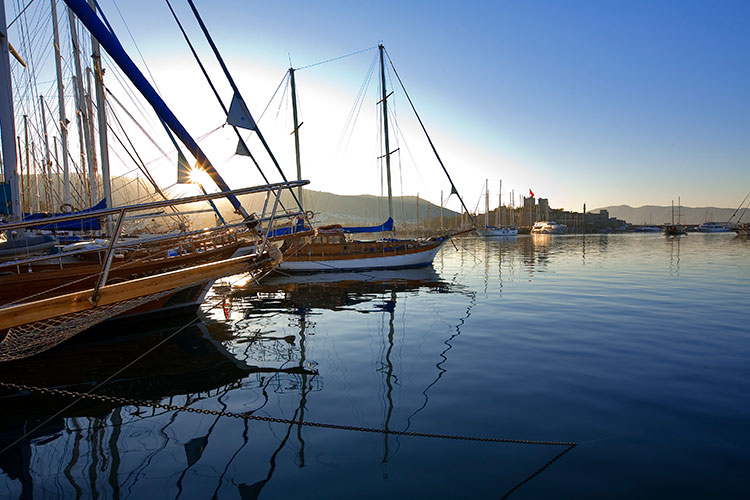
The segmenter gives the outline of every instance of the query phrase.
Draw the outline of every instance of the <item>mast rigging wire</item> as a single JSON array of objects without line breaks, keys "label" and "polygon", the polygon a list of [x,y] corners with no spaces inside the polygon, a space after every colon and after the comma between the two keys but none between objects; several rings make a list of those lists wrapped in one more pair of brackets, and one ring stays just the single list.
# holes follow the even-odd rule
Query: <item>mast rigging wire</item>
[{"label": "mast rigging wire", "polygon": [[[411,106],[423,130],[434,153],[446,175],[453,189],[456,193],[462,205],[467,212],[469,211],[464,202],[451,178],[436,149],[430,137],[422,120],[417,111],[413,102],[405,88],[403,82],[397,72],[388,52],[385,51],[386,55],[395,75],[403,90],[405,95]],[[474,226],[476,227],[476,221],[470,212],[468,217],[470,217]]]},{"label": "mast rigging wire", "polygon": [[377,48],[377,46],[371,47],[354,52],[322,61],[304,66],[295,69],[295,71],[306,69],[324,64],[331,62],[337,61],[345,58],[363,53]]}]

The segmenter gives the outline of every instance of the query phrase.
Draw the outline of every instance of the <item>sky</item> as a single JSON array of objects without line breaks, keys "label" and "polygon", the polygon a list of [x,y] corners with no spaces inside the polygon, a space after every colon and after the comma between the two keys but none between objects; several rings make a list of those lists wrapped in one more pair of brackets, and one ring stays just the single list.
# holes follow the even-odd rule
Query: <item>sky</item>
[{"label": "sky", "polygon": [[[498,1],[494,2],[394,1],[374,2],[293,1],[277,2],[194,0],[256,119],[267,108],[259,125],[289,178],[295,176],[290,101],[271,97],[290,64],[299,69],[296,74],[303,125],[300,129],[303,176],[311,181],[310,189],[341,194],[382,194],[376,82],[373,75],[351,136],[345,125],[380,43],[384,44],[445,165],[470,208],[484,205],[482,189],[489,178],[491,206],[496,206],[500,179],[504,204],[533,190],[537,197],[548,198],[552,207],[578,211],[611,205],[667,205],[679,196],[684,206],[736,207],[750,188],[750,3],[727,1]],[[122,42],[142,69],[147,65],[163,97],[195,137],[220,128],[224,117],[198,69],[164,2],[140,0],[101,0],[100,4]],[[437,204],[451,190],[392,74],[388,85],[397,119],[393,160],[394,194],[419,195]],[[236,140],[226,127],[200,141],[232,186],[258,183],[246,158],[232,156]],[[184,1],[172,0],[226,104],[232,94]],[[243,134],[273,181],[270,166],[256,137]],[[306,66],[368,48],[361,54],[311,67]],[[18,6],[6,0],[7,17],[13,18]]]}]

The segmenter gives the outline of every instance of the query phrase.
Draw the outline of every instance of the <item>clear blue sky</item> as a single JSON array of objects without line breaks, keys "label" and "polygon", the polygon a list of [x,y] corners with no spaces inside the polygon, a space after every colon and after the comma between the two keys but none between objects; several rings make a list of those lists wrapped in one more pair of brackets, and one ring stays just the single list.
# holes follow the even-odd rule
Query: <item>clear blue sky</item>
[{"label": "clear blue sky", "polygon": [[[287,68],[290,53],[297,68],[384,42],[428,126],[438,139],[437,147],[471,206],[475,204],[486,177],[496,198],[497,180],[503,178],[505,189],[549,198],[552,206],[578,210],[586,202],[589,209],[612,204],[666,204],[680,196],[684,205],[735,207],[750,187],[750,1],[508,1],[484,2],[406,1],[367,2],[195,0],[225,57],[243,83],[242,93],[258,96],[253,111],[257,115]],[[151,0],[117,1],[149,65],[172,56],[193,64],[164,3]],[[342,61],[310,77],[318,85],[357,90],[372,53],[351,70]],[[341,184],[312,168],[307,173],[315,190],[378,193],[371,185]],[[420,171],[423,186],[403,193],[427,192],[433,202],[447,183],[440,181],[438,166]],[[197,41],[201,37],[182,0],[173,1]],[[101,5],[117,29],[113,0],[101,0]],[[316,116],[305,116],[307,127],[314,127]],[[176,104],[178,114],[191,110]],[[404,100],[398,113],[407,114]],[[8,6],[9,18],[16,8]]]}]

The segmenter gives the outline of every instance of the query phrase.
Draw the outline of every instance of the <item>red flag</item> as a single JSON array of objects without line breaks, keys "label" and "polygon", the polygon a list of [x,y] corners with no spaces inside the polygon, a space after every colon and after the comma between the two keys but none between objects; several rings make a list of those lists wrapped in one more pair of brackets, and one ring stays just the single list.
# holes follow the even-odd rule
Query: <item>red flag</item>
[{"label": "red flag", "polygon": [[535,196],[532,190],[530,188],[529,190],[530,196],[533,197]]}]

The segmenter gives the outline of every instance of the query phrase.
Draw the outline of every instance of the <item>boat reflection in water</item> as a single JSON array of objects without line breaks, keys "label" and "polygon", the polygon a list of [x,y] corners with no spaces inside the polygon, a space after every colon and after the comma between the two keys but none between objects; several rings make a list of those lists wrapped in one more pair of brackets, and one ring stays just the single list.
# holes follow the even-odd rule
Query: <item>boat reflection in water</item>
[{"label": "boat reflection in water", "polygon": [[[123,406],[121,402],[96,399],[74,400],[70,397],[2,388],[0,400],[4,410],[0,416],[0,469],[9,480],[7,489],[20,498],[31,498],[51,488],[67,496],[90,497],[98,494],[116,498],[133,489],[139,481],[153,481],[149,477],[159,467],[157,457],[164,453],[174,455],[173,447],[183,448],[185,459],[173,464],[177,470],[169,472],[178,480],[172,487],[180,490],[188,470],[198,462],[220,417],[211,417],[212,423],[205,432],[186,440],[179,438],[183,421],[194,417],[181,412],[153,408],[150,404],[161,403],[190,408],[203,407],[226,410],[226,403],[218,406],[211,400],[218,400],[252,380],[266,381],[281,377],[293,378],[314,376],[316,372],[295,364],[284,366],[248,364],[230,353],[222,342],[232,339],[232,332],[225,325],[196,318],[188,323],[163,323],[148,331],[130,332],[107,332],[108,341],[101,332],[88,332],[34,358],[34,364],[26,360],[0,364],[0,382],[126,398],[143,404]],[[240,446],[247,444],[247,431]],[[160,488],[170,489],[160,481]],[[236,445],[228,455],[236,452]]]}]

